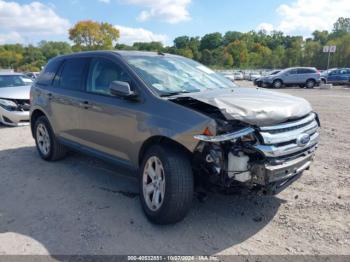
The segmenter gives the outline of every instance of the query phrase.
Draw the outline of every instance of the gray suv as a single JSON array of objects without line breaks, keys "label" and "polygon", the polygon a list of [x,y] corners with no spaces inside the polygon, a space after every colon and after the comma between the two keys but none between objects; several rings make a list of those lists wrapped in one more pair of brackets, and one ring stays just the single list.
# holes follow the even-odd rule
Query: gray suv
[{"label": "gray suv", "polygon": [[288,68],[279,72],[275,74],[260,78],[258,82],[261,87],[267,87],[280,88],[284,86],[297,86],[309,88],[313,88],[319,85],[321,80],[320,75],[317,69],[309,67],[297,67],[293,68]]},{"label": "gray suv", "polygon": [[142,207],[148,219],[154,223],[163,224],[174,223],[183,219],[191,206],[195,185],[202,188],[217,187],[227,189],[239,185],[273,194],[278,193],[301,176],[302,172],[310,166],[319,138],[319,120],[309,103],[303,99],[270,91],[236,87],[233,83],[204,66],[187,58],[160,53],[99,51],[81,53],[58,57],[51,60],[31,89],[31,128],[39,154],[44,160],[53,161],[63,158],[69,148],[77,150],[129,168],[138,174]]}]

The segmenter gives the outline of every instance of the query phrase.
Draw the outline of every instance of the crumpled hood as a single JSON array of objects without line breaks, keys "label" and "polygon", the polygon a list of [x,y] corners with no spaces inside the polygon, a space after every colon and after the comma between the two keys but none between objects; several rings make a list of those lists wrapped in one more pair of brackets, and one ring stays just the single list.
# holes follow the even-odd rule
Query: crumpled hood
[{"label": "crumpled hood", "polygon": [[0,88],[0,98],[9,99],[18,99],[29,100],[30,98],[30,90],[31,86],[20,86],[16,87],[12,87]]},{"label": "crumpled hood", "polygon": [[288,120],[302,117],[308,114],[312,111],[311,105],[305,99],[277,92],[274,92],[261,89],[251,88],[235,88],[230,90],[220,90],[196,93],[191,94],[191,98],[195,99],[204,103],[209,104],[218,108],[228,120],[238,120],[252,125],[261,126],[266,126],[278,124]]}]

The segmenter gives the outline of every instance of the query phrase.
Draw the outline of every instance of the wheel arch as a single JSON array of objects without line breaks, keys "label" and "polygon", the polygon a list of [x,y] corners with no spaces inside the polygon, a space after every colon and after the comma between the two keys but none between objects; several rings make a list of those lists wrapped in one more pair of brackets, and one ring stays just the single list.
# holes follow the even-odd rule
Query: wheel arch
[{"label": "wheel arch", "polygon": [[273,83],[277,81],[280,81],[283,85],[284,83],[284,82],[281,78],[277,78],[273,80]]},{"label": "wheel arch", "polygon": [[43,116],[47,117],[45,113],[41,110],[39,109],[35,109],[31,114],[30,118],[31,128],[32,135],[34,138],[34,126],[36,121],[39,117]]},{"label": "wheel arch", "polygon": [[153,136],[144,141],[139,151],[138,158],[138,165],[140,166],[142,162],[143,157],[149,148],[154,145],[158,145],[169,146],[173,148],[175,148],[182,151],[190,157],[192,154],[192,152],[180,143],[170,138],[165,136],[161,136],[157,135],[158,136]]},{"label": "wheel arch", "polygon": [[316,83],[316,79],[314,78],[308,78],[305,83],[307,83],[309,81],[314,81],[312,82]]}]

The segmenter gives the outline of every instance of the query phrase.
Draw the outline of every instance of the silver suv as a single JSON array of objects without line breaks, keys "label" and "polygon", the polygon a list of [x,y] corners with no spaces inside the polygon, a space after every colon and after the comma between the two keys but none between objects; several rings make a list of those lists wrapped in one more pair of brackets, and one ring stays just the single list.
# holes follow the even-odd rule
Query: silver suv
[{"label": "silver suv", "polygon": [[300,177],[303,171],[309,167],[319,140],[319,120],[308,102],[303,99],[270,91],[236,87],[233,83],[204,66],[187,58],[159,53],[99,51],[82,53],[58,57],[51,60],[31,89],[31,129],[40,156],[46,161],[55,161],[65,156],[68,149],[72,148],[132,169],[138,174],[142,207],[149,221],[161,224],[174,223],[184,218],[191,206],[195,184],[207,188],[213,186],[227,189],[238,185],[261,190],[267,193],[276,194]]},{"label": "silver suv", "polygon": [[262,87],[267,87],[280,88],[284,86],[297,86],[309,88],[313,88],[319,85],[321,80],[320,78],[320,74],[317,69],[309,67],[296,67],[294,68],[288,68],[279,72],[275,74],[260,78],[259,82]]}]

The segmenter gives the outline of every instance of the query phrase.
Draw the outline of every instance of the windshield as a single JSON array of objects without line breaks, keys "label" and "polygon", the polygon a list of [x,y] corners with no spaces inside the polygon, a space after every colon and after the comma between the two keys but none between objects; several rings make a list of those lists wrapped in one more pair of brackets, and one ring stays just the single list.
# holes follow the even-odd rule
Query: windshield
[{"label": "windshield", "polygon": [[154,89],[160,96],[174,95],[184,93],[199,92],[207,90],[224,89],[231,88],[235,86],[232,82],[208,68],[192,60],[186,58],[174,56],[150,56],[144,55],[136,56],[132,55],[130,56],[126,56],[126,59],[139,76],[145,81],[147,85]]},{"label": "windshield", "polygon": [[271,71],[270,75],[275,75],[279,73],[280,71],[281,70],[277,70],[272,72]]},{"label": "windshield", "polygon": [[32,84],[33,82],[30,78],[20,75],[0,75],[0,88],[12,87],[23,86],[27,86]]}]

